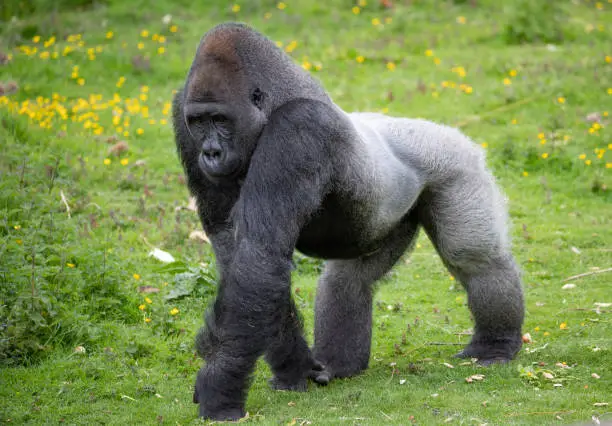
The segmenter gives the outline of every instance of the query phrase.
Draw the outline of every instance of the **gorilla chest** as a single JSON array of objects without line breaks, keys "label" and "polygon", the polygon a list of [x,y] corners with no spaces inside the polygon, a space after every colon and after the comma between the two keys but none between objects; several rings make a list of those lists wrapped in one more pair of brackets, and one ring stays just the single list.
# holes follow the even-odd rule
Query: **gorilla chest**
[{"label": "gorilla chest", "polygon": [[328,196],[324,202],[321,208],[302,229],[296,246],[297,250],[309,256],[330,259],[345,259],[358,257],[375,251],[379,248],[380,242],[371,230],[370,221],[371,213],[364,204],[344,201],[336,196]]}]

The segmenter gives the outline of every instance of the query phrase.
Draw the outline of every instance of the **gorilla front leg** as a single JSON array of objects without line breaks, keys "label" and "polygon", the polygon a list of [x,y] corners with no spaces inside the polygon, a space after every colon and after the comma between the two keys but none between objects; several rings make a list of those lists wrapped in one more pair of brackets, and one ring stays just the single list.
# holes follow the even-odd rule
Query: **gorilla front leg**
[{"label": "gorilla front leg", "polygon": [[302,324],[293,300],[287,304],[287,311],[283,316],[279,334],[267,350],[265,357],[275,376],[269,381],[272,388],[278,390],[307,391],[307,379],[322,372],[323,366],[314,360],[311,352],[302,334]]},{"label": "gorilla front leg", "polygon": [[314,381],[325,383],[334,377],[343,377],[355,375],[367,368],[369,361],[371,342],[373,283],[389,271],[413,242],[419,228],[418,223],[414,217],[408,215],[381,244],[381,248],[375,253],[358,259],[329,261],[320,279],[316,297],[315,318],[315,333],[314,357],[324,365],[325,370],[314,376]]},{"label": "gorilla front leg", "polygon": [[254,368],[256,360],[279,335],[283,318],[283,311],[289,300],[290,260],[271,254],[243,238],[238,246],[230,269],[223,274],[218,294],[212,308],[207,317],[206,325],[197,338],[198,348],[206,363],[197,376],[193,401],[200,404],[200,417],[218,420],[236,420],[245,415],[245,402],[248,383],[248,379]]}]

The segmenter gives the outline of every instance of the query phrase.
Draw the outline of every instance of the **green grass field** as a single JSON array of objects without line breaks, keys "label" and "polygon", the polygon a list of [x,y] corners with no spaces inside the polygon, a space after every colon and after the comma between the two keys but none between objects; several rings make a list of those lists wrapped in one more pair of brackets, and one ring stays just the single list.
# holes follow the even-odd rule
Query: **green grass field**
[{"label": "green grass field", "polygon": [[[196,405],[191,403],[193,381],[201,362],[194,354],[193,340],[214,290],[214,261],[210,247],[191,233],[201,228],[189,202],[174,144],[169,115],[173,91],[182,84],[201,35],[215,24],[228,20],[246,21],[269,36],[325,85],[335,102],[347,111],[382,111],[391,115],[417,117],[457,126],[487,150],[489,162],[509,200],[514,252],[522,270],[526,300],[525,332],[532,337],[512,364],[482,368],[452,357],[469,339],[471,322],[462,286],[449,275],[423,233],[415,249],[381,283],[375,299],[374,338],[370,367],[365,374],[301,393],[273,392],[266,383],[270,373],[263,361],[257,367],[247,405],[247,423],[295,425],[312,424],[567,424],[612,421],[612,222],[612,1],[459,0],[350,1],[262,0],[231,2],[61,0],[57,2],[8,0],[0,6],[0,108],[0,420],[1,424],[198,424]],[[292,287],[311,339],[316,276],[322,262],[299,256]],[[178,261],[167,266],[147,254],[155,247],[171,253]]]}]

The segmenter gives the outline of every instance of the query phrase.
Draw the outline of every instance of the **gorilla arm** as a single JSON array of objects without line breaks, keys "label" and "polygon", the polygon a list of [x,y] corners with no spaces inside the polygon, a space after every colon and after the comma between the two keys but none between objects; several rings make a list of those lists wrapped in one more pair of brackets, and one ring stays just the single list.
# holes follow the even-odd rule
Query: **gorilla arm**
[{"label": "gorilla arm", "polygon": [[232,211],[232,221],[235,233],[235,250],[228,268],[221,280],[218,295],[198,340],[200,350],[207,362],[197,376],[194,400],[200,403],[200,416],[215,419],[236,419],[243,416],[248,378],[258,357],[265,352],[275,376],[275,385],[282,388],[300,388],[312,371],[318,369],[302,336],[298,316],[291,301],[290,286],[291,257],[302,226],[320,206],[330,186],[332,169],[328,148],[335,133],[332,120],[338,114],[330,107],[317,101],[299,99],[287,103],[272,113],[255,150],[237,202]]}]

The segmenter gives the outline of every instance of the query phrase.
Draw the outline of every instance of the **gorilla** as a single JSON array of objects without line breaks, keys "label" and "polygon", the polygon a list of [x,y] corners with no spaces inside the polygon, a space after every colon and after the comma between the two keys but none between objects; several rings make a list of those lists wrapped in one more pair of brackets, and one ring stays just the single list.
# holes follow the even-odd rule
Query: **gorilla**
[{"label": "gorilla", "polygon": [[[196,346],[205,363],[196,377],[194,396],[201,417],[219,420],[235,420],[245,415],[246,392],[257,359],[263,355],[275,376],[269,381],[273,389],[305,391],[308,379],[324,385],[334,378],[356,375],[368,367],[371,343],[373,284],[389,270],[411,246],[422,226],[448,269],[464,285],[475,324],[473,337],[458,357],[476,357],[482,365],[510,361],[520,348],[524,306],[519,272],[511,254],[506,225],[507,215],[503,197],[486,166],[482,149],[457,130],[423,120],[391,117],[376,113],[346,113],[332,101],[321,85],[264,35],[241,23],[225,23],[212,28],[201,40],[182,89],[174,96],[173,121],[178,152],[203,226],[212,243],[219,272],[218,294],[196,339]],[[316,293],[314,344],[311,350],[303,337],[301,321],[291,296],[290,281],[293,254],[296,249],[307,255],[327,259]]]}]

